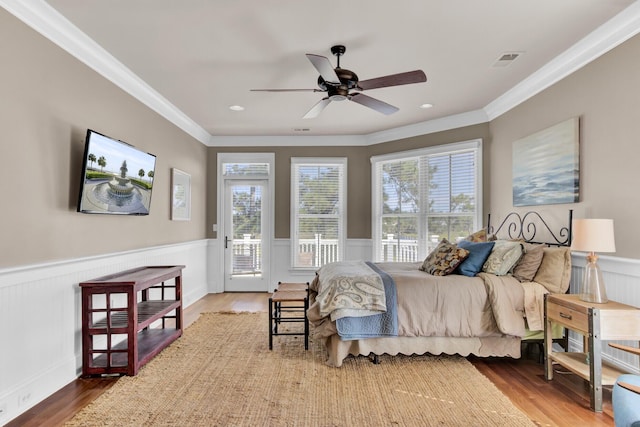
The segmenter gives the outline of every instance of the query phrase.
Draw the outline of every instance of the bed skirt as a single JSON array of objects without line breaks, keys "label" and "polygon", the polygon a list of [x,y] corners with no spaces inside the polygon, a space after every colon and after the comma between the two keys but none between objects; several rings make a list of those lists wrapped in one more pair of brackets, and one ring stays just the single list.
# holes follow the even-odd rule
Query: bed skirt
[{"label": "bed skirt", "polygon": [[480,357],[502,357],[521,358],[521,338],[512,336],[472,338],[446,337],[404,337],[372,338],[360,340],[341,340],[338,335],[332,335],[324,338],[328,354],[327,364],[334,367],[340,367],[344,359],[351,355],[358,356],[379,355],[386,354],[394,356],[399,354],[408,355],[421,355],[427,353],[434,355],[447,354],[451,355],[458,354],[463,356],[474,355]]}]

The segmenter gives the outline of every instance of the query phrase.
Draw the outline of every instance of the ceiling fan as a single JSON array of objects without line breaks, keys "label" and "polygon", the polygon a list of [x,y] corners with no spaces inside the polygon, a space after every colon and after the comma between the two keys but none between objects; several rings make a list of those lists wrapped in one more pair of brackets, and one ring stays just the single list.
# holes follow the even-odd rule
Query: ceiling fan
[{"label": "ceiling fan", "polygon": [[312,54],[305,55],[320,74],[317,81],[318,89],[251,89],[251,91],[276,92],[324,92],[328,94],[317,103],[304,115],[305,119],[317,117],[327,105],[333,101],[339,101],[350,100],[386,115],[392,114],[399,110],[397,107],[361,93],[366,90],[424,82],[428,79],[422,70],[418,70],[401,73],[360,81],[354,72],[340,67],[340,57],[345,53],[346,49],[344,45],[336,45],[331,47],[332,54],[337,57],[337,68],[333,68],[329,59],[323,56]]}]

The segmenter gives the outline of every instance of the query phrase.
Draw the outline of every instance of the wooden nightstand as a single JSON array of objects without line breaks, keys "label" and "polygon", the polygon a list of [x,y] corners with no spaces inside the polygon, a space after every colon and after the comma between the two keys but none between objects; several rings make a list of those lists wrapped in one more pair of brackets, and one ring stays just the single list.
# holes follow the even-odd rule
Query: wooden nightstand
[{"label": "wooden nightstand", "polygon": [[[602,363],[602,341],[613,340],[640,340],[640,310],[631,306],[611,301],[603,304],[598,304],[580,300],[579,295],[555,294],[547,294],[545,300],[545,376],[548,381],[553,379],[552,363],[557,363],[590,382],[590,403],[591,409],[597,412],[602,412],[602,385],[613,385],[620,374],[626,373],[615,367]],[[559,324],[584,336],[583,352],[554,352],[552,348],[551,322]]]}]

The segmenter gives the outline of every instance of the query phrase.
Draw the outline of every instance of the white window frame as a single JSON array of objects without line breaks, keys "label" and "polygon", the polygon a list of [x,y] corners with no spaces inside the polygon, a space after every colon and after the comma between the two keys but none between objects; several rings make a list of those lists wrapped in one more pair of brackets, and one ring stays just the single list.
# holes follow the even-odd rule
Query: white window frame
[{"label": "white window frame", "polygon": [[[440,154],[454,154],[460,151],[475,150],[476,170],[475,178],[476,182],[476,211],[474,217],[474,228],[479,229],[483,223],[482,217],[483,213],[483,163],[482,138],[466,141],[446,144],[376,156],[371,156],[372,196],[372,223],[373,255],[374,261],[380,261],[380,256],[382,249],[382,200],[381,202],[382,192],[379,186],[381,180],[377,173],[379,163],[391,161],[396,161]],[[425,205],[426,198],[421,194],[418,228],[419,244],[418,243],[419,259],[427,256],[427,230],[423,230],[429,214]],[[422,194],[425,189],[420,189]]]},{"label": "white window frame", "polygon": [[298,226],[297,179],[296,168],[301,165],[332,165],[339,166],[341,171],[340,176],[340,198],[338,202],[338,253],[336,261],[340,261],[344,259],[346,243],[347,191],[347,157],[291,157],[291,190],[290,225],[291,259],[290,263],[293,270],[316,270],[318,266],[301,266],[297,264],[298,256]]}]

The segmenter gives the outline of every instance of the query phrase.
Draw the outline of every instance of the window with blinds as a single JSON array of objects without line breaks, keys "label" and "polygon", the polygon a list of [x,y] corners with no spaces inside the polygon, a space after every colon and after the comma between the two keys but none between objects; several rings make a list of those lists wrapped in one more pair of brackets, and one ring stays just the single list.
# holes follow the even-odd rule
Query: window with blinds
[{"label": "window with blinds", "polygon": [[374,256],[376,261],[420,261],[444,238],[454,242],[476,231],[481,223],[482,208],[481,181],[481,140],[434,147],[372,158],[373,188],[373,222]]},{"label": "window with blinds", "polygon": [[222,163],[223,175],[225,177],[236,177],[259,176],[269,176],[269,163],[262,163],[234,162],[232,163]]},{"label": "window with blinds", "polygon": [[291,247],[293,268],[316,268],[329,262],[341,260],[344,252],[346,213],[346,158],[292,158],[291,180],[292,184],[291,199],[292,212]]}]

